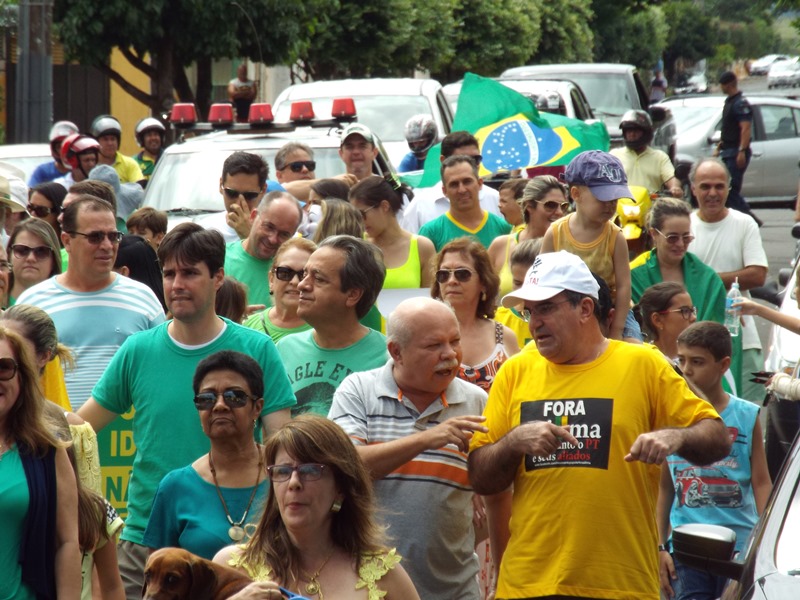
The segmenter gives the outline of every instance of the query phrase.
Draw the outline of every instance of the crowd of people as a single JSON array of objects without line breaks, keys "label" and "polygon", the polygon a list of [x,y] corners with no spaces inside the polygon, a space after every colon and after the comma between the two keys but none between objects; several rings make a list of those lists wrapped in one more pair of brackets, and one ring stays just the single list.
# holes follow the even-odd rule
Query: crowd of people
[{"label": "crowd of people", "polygon": [[[678,199],[659,198],[648,217],[651,249],[634,259],[613,219],[618,199],[631,197],[625,160],[601,151],[582,152],[566,168],[563,181],[549,175],[509,180],[496,192],[479,178],[480,144],[464,130],[443,137],[440,196],[419,195],[392,176],[372,174],[377,141],[366,125],[351,124],[341,132],[342,176],[317,180],[312,148],[291,141],[275,155],[275,182],[261,156],[237,151],[225,159],[218,187],[226,209],[212,228],[184,222],[168,230],[166,213],[138,207],[136,196],[163,147],[164,129],[156,119],[144,119],[135,130],[142,151],[134,160],[119,153],[120,122],[102,114],[84,136],[66,121],[52,127],[53,162],[36,171],[0,255],[0,286],[6,311],[0,323],[0,526],[0,598],[139,598],[148,557],[156,548],[177,547],[245,574],[254,581],[234,598],[279,598],[288,589],[312,600],[450,598],[469,600],[528,598],[688,599],[723,582],[697,574],[669,554],[670,527],[694,519],[735,526],[743,537],[753,525],[771,490],[758,417],[759,389],[744,386],[761,352],[747,334],[733,340],[723,325],[725,292],[736,279],[743,291],[763,283],[767,262],[754,219],[725,206],[731,177],[725,162],[711,157],[698,161],[690,175],[699,210]],[[124,524],[102,493],[97,436],[121,415],[131,422],[136,453],[128,482]],[[719,461],[733,464],[744,502],[702,513],[676,495],[678,470]],[[419,117],[413,126],[418,161],[430,149],[430,125]],[[674,177],[655,159],[655,178],[677,196]],[[650,140],[626,131],[628,148],[641,155]],[[390,310],[378,305],[383,290],[405,290]],[[231,97],[245,101],[247,80],[231,82]],[[744,313],[761,314],[745,300]]]}]

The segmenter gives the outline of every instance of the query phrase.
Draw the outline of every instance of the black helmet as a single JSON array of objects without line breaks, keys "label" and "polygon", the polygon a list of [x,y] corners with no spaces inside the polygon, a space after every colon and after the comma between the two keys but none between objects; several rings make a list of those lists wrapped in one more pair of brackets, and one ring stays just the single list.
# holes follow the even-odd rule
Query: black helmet
[{"label": "black helmet", "polygon": [[157,119],[152,117],[147,117],[140,120],[135,127],[135,137],[137,142],[140,147],[144,147],[144,134],[149,131],[157,131],[161,138],[162,146],[164,142],[166,130],[165,126]]},{"label": "black helmet", "polygon": [[648,146],[653,139],[654,132],[651,118],[647,112],[643,110],[632,109],[625,112],[620,122],[620,129],[624,132],[628,129],[640,129],[644,134],[637,140],[630,142],[625,139],[625,145],[634,150],[641,150]]},{"label": "black helmet", "polygon": [[418,158],[422,158],[435,143],[437,136],[437,126],[432,116],[425,114],[419,114],[411,117],[405,124],[404,134],[408,145],[410,149]]},{"label": "black helmet", "polygon": [[110,115],[99,115],[92,122],[89,133],[96,139],[105,135],[113,135],[117,137],[118,143],[121,143],[121,125],[117,119]]}]

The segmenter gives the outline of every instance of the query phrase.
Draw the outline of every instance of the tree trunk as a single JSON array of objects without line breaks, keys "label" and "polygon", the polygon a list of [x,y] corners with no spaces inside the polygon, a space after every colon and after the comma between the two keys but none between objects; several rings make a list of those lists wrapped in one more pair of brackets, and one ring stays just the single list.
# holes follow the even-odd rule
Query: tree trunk
[{"label": "tree trunk", "polygon": [[152,63],[155,68],[156,73],[151,82],[151,87],[155,100],[153,108],[154,112],[160,115],[169,113],[174,102],[173,90],[174,86],[173,81],[174,47],[170,36],[164,36],[159,42],[157,49],[152,58]]},{"label": "tree trunk", "polygon": [[212,101],[211,97],[213,88],[212,79],[212,62],[210,57],[205,57],[197,61],[196,66],[197,73],[196,102],[200,115],[207,115]]}]

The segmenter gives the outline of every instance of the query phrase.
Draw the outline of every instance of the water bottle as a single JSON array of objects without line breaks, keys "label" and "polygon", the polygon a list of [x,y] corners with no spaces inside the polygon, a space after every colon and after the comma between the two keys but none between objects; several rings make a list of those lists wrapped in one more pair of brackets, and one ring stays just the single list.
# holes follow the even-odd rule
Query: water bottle
[{"label": "water bottle", "polygon": [[738,336],[740,329],[741,308],[734,308],[734,303],[738,302],[742,297],[739,287],[738,276],[732,285],[726,297],[725,326],[732,337]]}]

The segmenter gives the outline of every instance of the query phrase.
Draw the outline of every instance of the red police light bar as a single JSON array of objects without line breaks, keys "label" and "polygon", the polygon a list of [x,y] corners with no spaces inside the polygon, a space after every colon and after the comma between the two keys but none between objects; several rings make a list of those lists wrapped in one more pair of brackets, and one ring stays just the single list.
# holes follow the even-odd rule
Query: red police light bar
[{"label": "red police light bar", "polygon": [[314,119],[315,117],[311,101],[298,101],[292,103],[291,107],[290,120],[293,121],[309,121]]},{"label": "red police light bar", "polygon": [[334,119],[339,118],[352,118],[356,116],[356,111],[354,101],[352,98],[338,98],[333,100],[332,109],[332,116]]},{"label": "red police light bar", "polygon": [[233,124],[234,119],[233,112],[233,106],[228,103],[215,103],[209,108],[208,121],[215,127],[227,127]]},{"label": "red police light bar", "polygon": [[197,111],[195,105],[192,103],[175,103],[172,107],[169,120],[176,127],[189,127],[197,123]]},{"label": "red police light bar", "polygon": [[252,103],[249,109],[248,122],[252,125],[262,125],[272,123],[274,120],[273,112],[269,103]]}]

